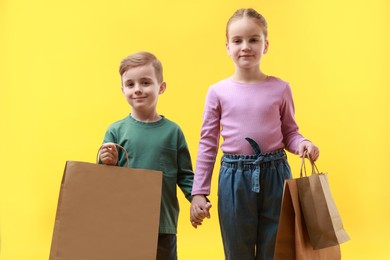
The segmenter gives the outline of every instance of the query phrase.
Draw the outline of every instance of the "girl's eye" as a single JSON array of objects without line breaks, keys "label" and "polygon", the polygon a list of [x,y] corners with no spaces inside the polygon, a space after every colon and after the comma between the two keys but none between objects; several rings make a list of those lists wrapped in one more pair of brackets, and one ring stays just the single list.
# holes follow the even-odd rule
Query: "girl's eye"
[{"label": "girl's eye", "polygon": [[251,43],[257,43],[263,41],[259,38],[253,38],[249,40]]},{"label": "girl's eye", "polygon": [[241,42],[241,40],[239,39],[235,39],[231,41],[236,44],[242,43]]}]

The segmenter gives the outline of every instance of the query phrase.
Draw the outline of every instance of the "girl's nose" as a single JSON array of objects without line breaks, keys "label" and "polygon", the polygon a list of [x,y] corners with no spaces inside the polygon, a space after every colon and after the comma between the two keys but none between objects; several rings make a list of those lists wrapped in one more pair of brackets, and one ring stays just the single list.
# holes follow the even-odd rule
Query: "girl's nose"
[{"label": "girl's nose", "polygon": [[251,49],[249,43],[245,41],[244,41],[242,46],[242,50],[249,51]]}]

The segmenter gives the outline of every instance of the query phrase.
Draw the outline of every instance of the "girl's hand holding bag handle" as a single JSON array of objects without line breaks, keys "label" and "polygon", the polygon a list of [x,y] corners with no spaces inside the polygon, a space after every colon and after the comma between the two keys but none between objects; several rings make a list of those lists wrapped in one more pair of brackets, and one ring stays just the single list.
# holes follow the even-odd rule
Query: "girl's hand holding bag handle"
[{"label": "girl's hand holding bag handle", "polygon": [[307,156],[311,162],[312,170],[312,174],[308,177],[306,173],[305,160],[306,152],[302,158],[300,177],[296,180],[302,212],[311,243],[314,249],[318,249],[330,247],[340,244],[349,240],[350,239],[343,227],[341,218],[331,194],[327,176],[327,174],[319,172],[314,162]]}]

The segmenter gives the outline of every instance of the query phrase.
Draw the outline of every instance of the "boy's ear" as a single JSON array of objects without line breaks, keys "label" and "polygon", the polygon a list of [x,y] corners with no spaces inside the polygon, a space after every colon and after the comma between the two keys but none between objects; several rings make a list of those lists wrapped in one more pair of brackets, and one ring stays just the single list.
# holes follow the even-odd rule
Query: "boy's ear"
[{"label": "boy's ear", "polygon": [[165,92],[166,88],[166,82],[163,81],[160,85],[159,90],[159,94],[161,94]]}]

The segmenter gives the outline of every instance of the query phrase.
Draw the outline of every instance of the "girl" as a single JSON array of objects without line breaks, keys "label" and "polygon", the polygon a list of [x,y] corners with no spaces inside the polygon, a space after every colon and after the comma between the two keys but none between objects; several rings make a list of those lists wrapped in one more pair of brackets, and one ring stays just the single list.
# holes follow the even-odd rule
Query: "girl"
[{"label": "girl", "polygon": [[289,84],[276,77],[267,75],[260,68],[261,58],[267,53],[269,45],[267,38],[267,23],[263,16],[253,9],[241,9],[236,11],[227,23],[226,34],[226,48],[235,65],[235,71],[232,76],[211,86],[207,94],[197,160],[196,172],[192,191],[191,220],[193,227],[200,225],[205,217],[210,217],[209,212],[210,206],[205,196],[210,194],[211,178],[221,134],[224,140],[220,147],[223,152],[218,186],[218,208],[220,225],[226,259],[234,260],[273,259],[275,243],[280,211],[284,180],[292,177],[284,149],[301,156],[306,149],[311,159],[315,161],[319,155],[319,149],[299,133],[294,117],[294,107],[291,90]]}]

